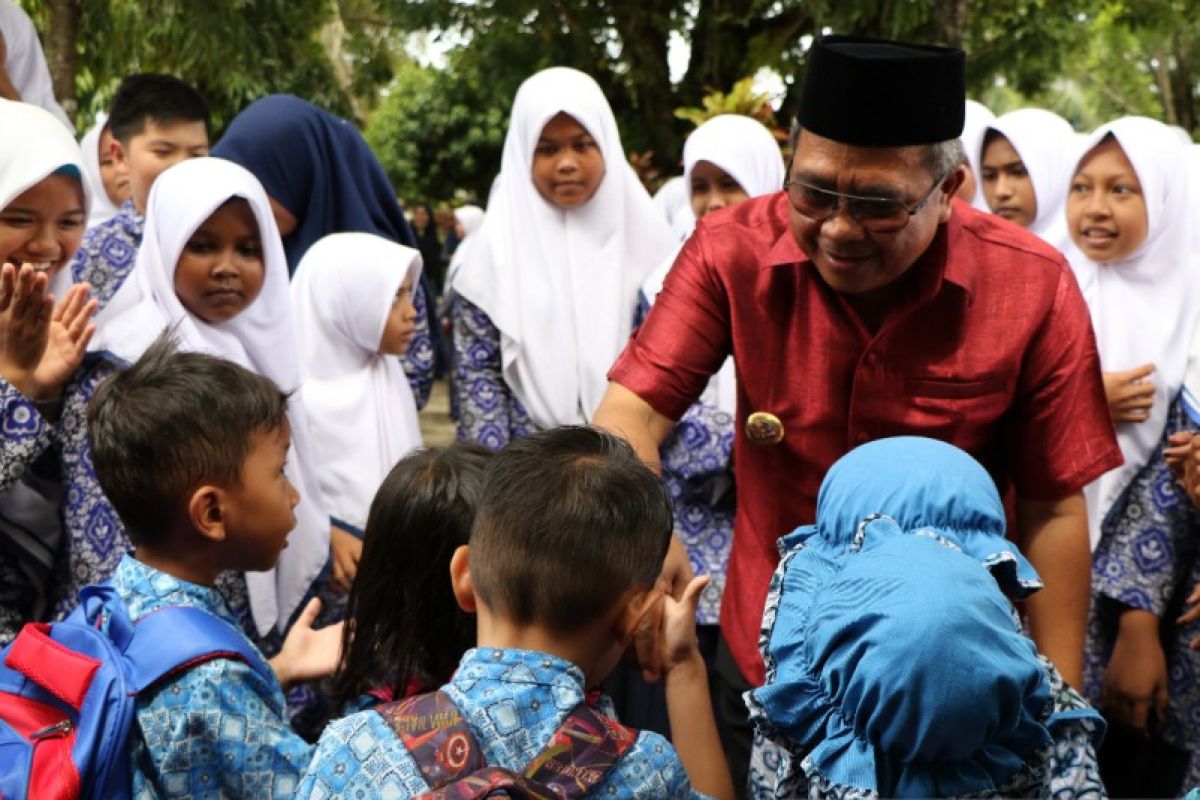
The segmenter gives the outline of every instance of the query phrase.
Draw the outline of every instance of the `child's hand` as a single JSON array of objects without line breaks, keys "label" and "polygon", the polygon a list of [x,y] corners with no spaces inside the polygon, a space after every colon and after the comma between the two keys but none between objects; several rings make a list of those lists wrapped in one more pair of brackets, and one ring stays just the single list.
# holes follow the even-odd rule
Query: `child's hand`
[{"label": "child's hand", "polygon": [[1174,478],[1181,481],[1184,476],[1184,462],[1190,453],[1193,434],[1187,431],[1177,431],[1168,437],[1168,447],[1164,448],[1164,458]]},{"label": "child's hand", "polygon": [[47,292],[47,276],[27,264],[18,269],[7,262],[0,270],[0,375],[29,398],[36,401],[52,399],[61,395],[62,387],[81,363],[94,330],[89,321],[97,306],[97,301],[87,301],[88,285],[80,284],[71,289],[57,308],[53,308],[53,299]]},{"label": "child's hand", "polygon": [[356,575],[358,563],[361,557],[363,545],[362,540],[353,534],[334,525],[331,530],[330,546],[332,567],[329,582],[330,587],[341,594],[349,594]]},{"label": "child's hand", "polygon": [[98,300],[88,298],[90,287],[86,284],[75,284],[51,314],[47,346],[34,376],[36,383],[52,396],[60,396],[62,388],[83,361],[87,345],[95,331],[95,325],[90,321],[98,306]]},{"label": "child's hand", "polygon": [[1182,459],[1182,475],[1181,480],[1183,488],[1193,506],[1200,508],[1200,435],[1193,435]]},{"label": "child's hand", "polygon": [[[1184,626],[1192,624],[1200,620],[1200,584],[1196,584],[1191,593],[1186,600],[1187,609],[1176,621],[1177,625]],[[1192,638],[1189,644],[1189,649],[1194,650],[1200,650],[1200,633]]]},{"label": "child's hand", "polygon": [[663,674],[668,674],[676,667],[687,662],[693,662],[700,657],[699,645],[696,626],[696,612],[700,595],[709,581],[709,576],[700,576],[692,579],[687,585],[681,598],[677,600],[667,594],[664,600],[664,606],[660,639],[661,649],[661,665]]},{"label": "child's hand", "polygon": [[1116,642],[1104,678],[1101,701],[1104,709],[1125,725],[1144,733],[1148,731],[1150,710],[1155,709],[1160,720],[1164,717],[1168,697],[1166,660],[1158,634],[1158,618],[1149,612],[1137,609],[1131,609],[1122,614]]},{"label": "child's hand", "polygon": [[335,672],[340,661],[344,621],[318,629],[311,627],[321,609],[321,599],[313,598],[305,607],[284,640],[280,652],[269,662],[281,685],[286,689],[296,683],[328,677]]},{"label": "child's hand", "polygon": [[1126,371],[1102,373],[1105,392],[1111,416],[1115,423],[1130,422],[1141,422],[1148,419],[1150,410],[1153,404],[1154,384],[1145,379],[1155,370],[1154,364],[1145,364]]}]

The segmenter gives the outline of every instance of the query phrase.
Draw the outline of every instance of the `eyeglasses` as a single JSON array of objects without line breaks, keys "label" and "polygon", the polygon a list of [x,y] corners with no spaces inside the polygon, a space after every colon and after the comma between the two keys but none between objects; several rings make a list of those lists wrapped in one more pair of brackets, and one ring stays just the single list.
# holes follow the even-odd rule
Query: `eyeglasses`
[{"label": "eyeglasses", "polygon": [[796,211],[815,222],[822,222],[833,217],[844,207],[848,214],[865,229],[875,232],[894,232],[906,226],[910,218],[921,210],[949,172],[937,178],[929,190],[911,207],[900,200],[876,197],[864,197],[840,193],[818,187],[797,180],[786,180],[784,184],[790,203]]}]

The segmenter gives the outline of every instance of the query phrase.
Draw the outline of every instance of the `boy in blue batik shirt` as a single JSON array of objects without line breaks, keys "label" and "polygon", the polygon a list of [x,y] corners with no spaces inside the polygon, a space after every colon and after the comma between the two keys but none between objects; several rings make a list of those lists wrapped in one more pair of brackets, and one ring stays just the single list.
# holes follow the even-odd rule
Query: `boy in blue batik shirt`
[{"label": "boy in blue batik shirt", "polygon": [[[88,435],[98,481],[122,519],[136,550],[119,563],[111,582],[135,621],[158,608],[177,606],[200,608],[241,631],[223,596],[213,586],[218,573],[229,570],[271,570],[287,541],[299,496],[283,473],[290,437],[286,396],[269,380],[232,363],[208,355],[176,352],[170,340],[163,336],[129,370],[115,375],[98,389],[88,414]],[[342,624],[312,630],[320,602],[314,600],[302,611],[277,656],[269,661],[276,679],[266,678],[243,660],[213,659],[168,677],[138,696],[136,729],[131,737],[132,788],[135,797],[291,798],[313,749],[288,726],[282,685],[331,675],[337,663]]]},{"label": "boy in blue batik shirt", "polygon": [[[695,634],[695,609],[707,578],[695,578],[677,601],[655,590],[673,527],[670,506],[663,487],[623,440],[589,427],[566,427],[547,430],[510,443],[489,462],[469,544],[458,549],[451,562],[450,579],[460,607],[477,615],[478,647],[465,653],[456,674],[441,690],[461,713],[488,765],[521,773],[546,746],[562,723],[617,664],[642,617],[662,611],[659,653],[675,747],[659,735],[643,731],[587,795],[606,798],[654,798],[732,797],[732,788],[713,719],[704,664]],[[352,715],[327,727],[296,797],[414,797],[430,791],[421,770],[387,719],[385,707]]]}]

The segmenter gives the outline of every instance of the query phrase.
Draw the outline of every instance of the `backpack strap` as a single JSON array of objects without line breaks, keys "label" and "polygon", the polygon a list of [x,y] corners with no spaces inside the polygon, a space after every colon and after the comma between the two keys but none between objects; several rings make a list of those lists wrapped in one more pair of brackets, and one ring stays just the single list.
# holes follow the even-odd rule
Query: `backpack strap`
[{"label": "backpack strap", "polygon": [[454,800],[489,797],[496,793],[537,800],[572,800],[583,797],[602,781],[637,738],[637,732],[618,724],[584,704],[568,714],[547,745],[530,763],[522,775],[497,767],[488,766],[480,748],[461,713],[448,696],[440,691],[380,706],[376,709],[406,747],[431,790],[421,797]]},{"label": "backpack strap", "polygon": [[548,789],[547,798],[582,798],[602,781],[636,740],[638,732],[621,725],[585,704],[581,704],[566,717],[547,745],[530,763],[523,776],[539,790]]},{"label": "backpack strap", "polygon": [[451,782],[459,781],[487,767],[481,750],[460,711],[446,693],[438,691],[407,698],[375,708],[402,742],[421,771],[423,779],[434,791]]},{"label": "backpack strap", "polygon": [[225,621],[202,609],[184,606],[155,609],[137,620],[125,654],[134,667],[134,687],[139,693],[163,678],[201,663],[217,659],[234,659],[243,661],[267,681],[275,681],[274,672],[254,646],[238,631]]}]

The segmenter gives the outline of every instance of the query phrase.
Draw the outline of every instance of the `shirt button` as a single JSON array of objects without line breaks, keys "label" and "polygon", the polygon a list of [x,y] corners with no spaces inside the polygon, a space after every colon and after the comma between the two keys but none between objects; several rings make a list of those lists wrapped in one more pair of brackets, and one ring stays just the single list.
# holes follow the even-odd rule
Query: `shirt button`
[{"label": "shirt button", "polygon": [[869,441],[870,439],[869,435],[865,432],[861,432],[855,437],[855,441],[859,444],[863,444]]},{"label": "shirt button", "polygon": [[864,362],[867,366],[873,366],[877,360],[877,356],[875,352],[870,352],[865,355]]}]

